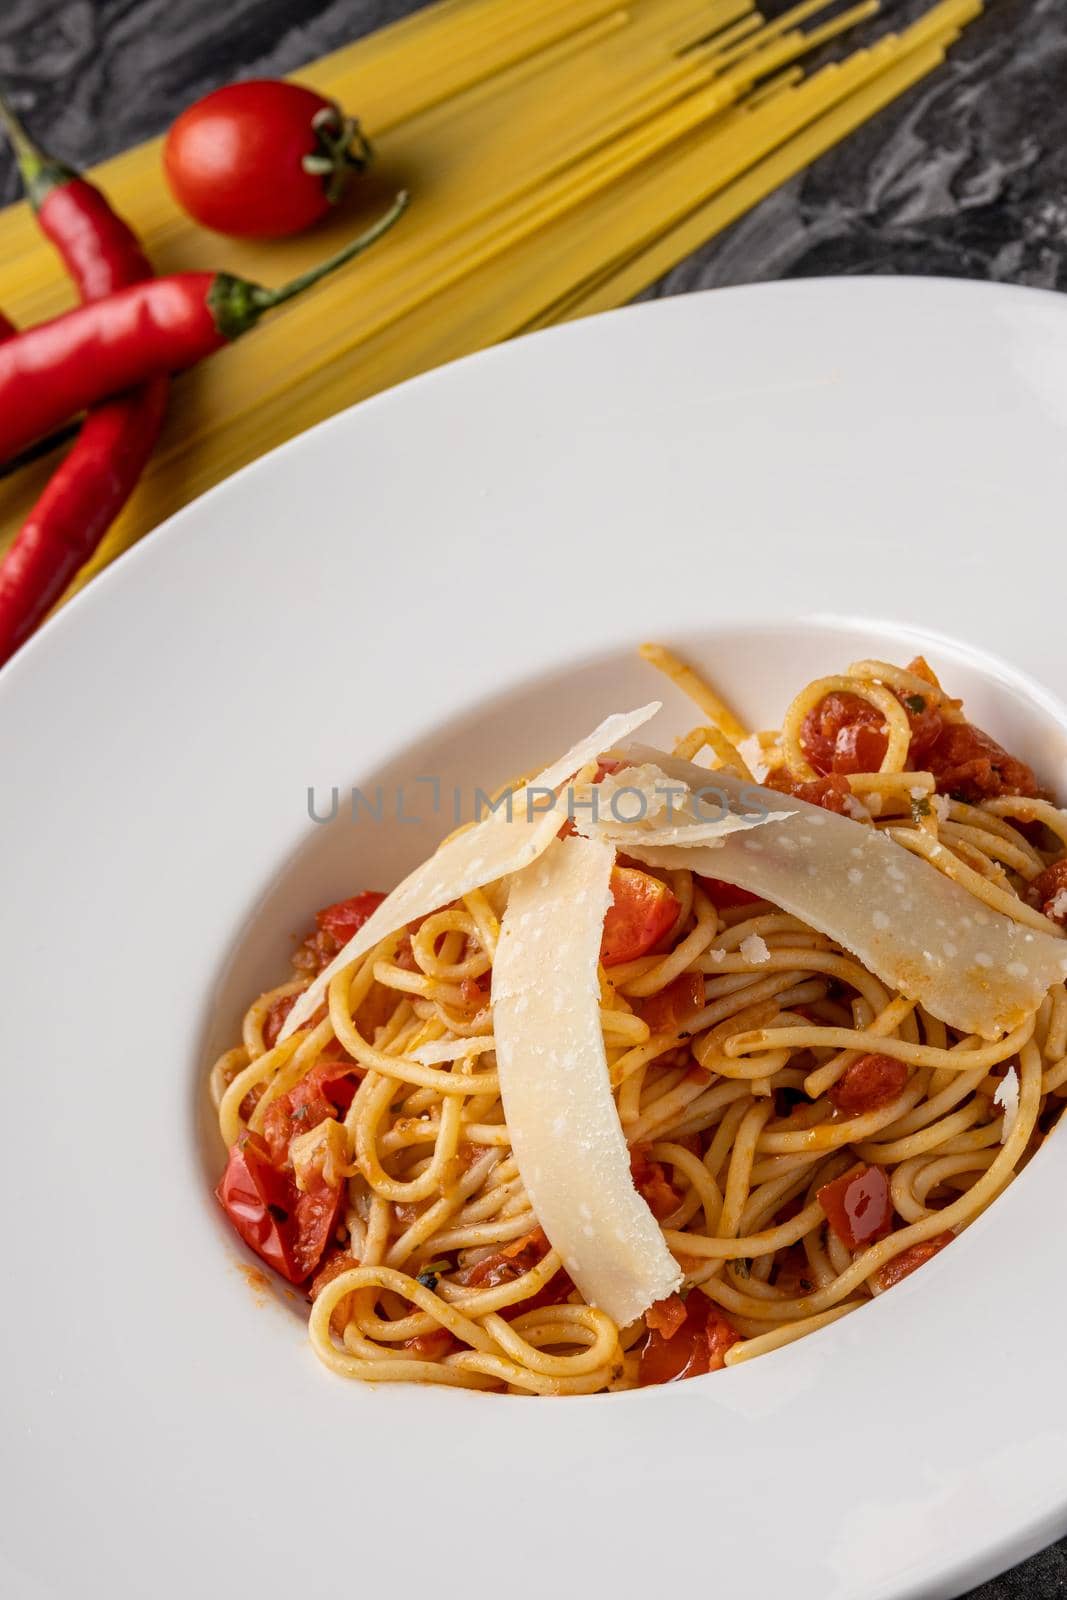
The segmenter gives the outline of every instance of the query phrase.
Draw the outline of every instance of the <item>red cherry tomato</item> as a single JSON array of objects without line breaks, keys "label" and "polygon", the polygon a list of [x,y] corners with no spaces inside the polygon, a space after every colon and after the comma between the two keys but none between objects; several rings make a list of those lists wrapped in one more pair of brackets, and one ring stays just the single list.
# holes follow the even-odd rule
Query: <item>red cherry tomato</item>
[{"label": "red cherry tomato", "polygon": [[366,166],[371,152],[354,119],[344,117],[335,103],[307,88],[287,82],[263,79],[238,83],[216,90],[185,110],[172,125],[165,142],[163,160],[168,182],[179,205],[199,223],[216,231],[240,237],[278,237],[300,232],[323,217],[340,197],[351,174]]},{"label": "red cherry tomato", "polygon": [[[845,774],[877,771],[885,755],[888,741],[883,719],[875,706],[848,692],[831,692],[809,712],[803,722],[800,737],[801,746],[816,772]],[[911,731],[908,762],[918,768],[943,729],[940,711],[922,695],[899,693],[899,698],[907,714]]]},{"label": "red cherry tomato", "polygon": [[650,951],[673,926],[679,912],[679,902],[667,885],[648,874],[634,868],[616,867],[612,869],[610,885],[613,901],[606,914],[600,959],[605,966],[618,965],[638,958]]},{"label": "red cherry tomato", "polygon": [[330,934],[336,941],[339,947],[343,947],[369,919],[386,898],[384,894],[374,891],[364,891],[348,899],[332,904],[316,913],[316,922],[319,929]]},{"label": "red cherry tomato", "polygon": [[314,1272],[336,1228],[345,1192],[344,1184],[334,1188],[322,1184],[308,1192],[300,1192],[290,1176],[273,1165],[265,1142],[253,1133],[244,1134],[231,1148],[226,1169],[215,1193],[237,1233],[265,1262],[291,1283],[301,1284]]},{"label": "red cherry tomato", "polygon": [[269,1104],[264,1117],[263,1136],[269,1148],[272,1162],[280,1169],[286,1168],[289,1159],[289,1146],[293,1137],[309,1131],[326,1119],[343,1116],[350,1106],[363,1073],[354,1062],[320,1060],[295,1087]]}]

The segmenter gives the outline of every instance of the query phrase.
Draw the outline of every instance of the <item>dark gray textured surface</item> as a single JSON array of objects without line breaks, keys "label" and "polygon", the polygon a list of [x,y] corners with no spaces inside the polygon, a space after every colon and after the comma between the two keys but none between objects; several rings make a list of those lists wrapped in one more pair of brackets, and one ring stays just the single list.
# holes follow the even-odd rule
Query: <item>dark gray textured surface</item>
[{"label": "dark gray textured surface", "polygon": [[[790,276],[866,272],[930,273],[999,279],[1049,288],[1067,288],[1067,0],[991,0],[986,16],[970,27],[944,68],[728,232],[674,270],[656,293]],[[0,4],[0,78],[59,154],[85,164],[163,129],[179,106],[233,75],[287,71],[416,6],[409,0],[4,0]],[[895,25],[925,8],[929,0],[883,0],[883,12]],[[0,204],[18,193],[10,161],[0,155]],[[868,37],[886,28],[883,20],[868,26]],[[783,10],[782,0],[771,0],[766,12]]]},{"label": "dark gray textured surface", "polygon": [[[1067,290],[1067,0],[991,0],[986,16],[971,26],[946,67],[670,274],[654,294],[791,276],[852,273],[916,273],[979,277]],[[233,75],[283,73],[411,9],[407,0],[0,0],[0,79],[56,154],[85,165],[161,130],[180,106]],[[1067,1600],[1066,1540],[973,1593],[970,1600]],[[884,0],[884,13],[896,24],[925,8],[926,0]],[[0,205],[19,193],[11,162],[0,152]]]}]

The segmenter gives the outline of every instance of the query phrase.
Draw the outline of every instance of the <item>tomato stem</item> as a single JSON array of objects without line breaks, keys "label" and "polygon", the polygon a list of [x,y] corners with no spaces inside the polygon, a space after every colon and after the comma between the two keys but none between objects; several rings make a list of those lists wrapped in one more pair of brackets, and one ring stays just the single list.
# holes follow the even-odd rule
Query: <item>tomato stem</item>
[{"label": "tomato stem", "polygon": [[4,97],[0,95],[0,119],[14,151],[28,200],[34,212],[38,211],[50,192],[58,186],[69,182],[79,175],[73,170],[50,156],[32,140],[20,120]]},{"label": "tomato stem", "polygon": [[330,204],[338,204],[353,172],[363,171],[373,158],[373,147],[363,134],[357,119],[342,115],[336,103],[321,107],[312,119],[312,126],[318,142],[318,149],[303,158],[302,165],[307,174],[324,178],[326,197]]}]

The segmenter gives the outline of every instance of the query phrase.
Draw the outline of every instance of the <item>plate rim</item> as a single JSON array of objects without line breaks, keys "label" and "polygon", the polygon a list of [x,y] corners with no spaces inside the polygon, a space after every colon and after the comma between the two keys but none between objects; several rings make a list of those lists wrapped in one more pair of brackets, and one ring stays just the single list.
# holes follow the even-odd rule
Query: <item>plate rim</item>
[{"label": "plate rim", "polygon": [[[507,347],[500,346],[422,375],[332,417],[292,439],[228,478],[172,517],[155,532],[162,538],[149,537],[127,552],[63,610],[72,619],[111,603],[104,598],[124,583],[134,587],[136,573],[160,558],[191,521],[210,514],[231,495],[237,501],[248,481],[261,472],[266,463],[283,456],[292,461],[325,431],[353,426],[352,418],[388,405],[404,404],[403,396],[412,390],[449,385],[456,369],[512,359]],[[877,294],[898,297],[901,288],[910,294],[917,285],[940,296],[947,282],[958,288],[961,284],[981,295],[1032,303],[1038,295],[1048,304],[1057,304],[1067,329],[1067,304],[1054,292],[965,280],[910,278],[876,279],[826,279],[791,280],[781,284],[759,284],[653,301],[589,319],[589,326],[616,322],[620,319],[653,321],[668,306],[672,316],[700,316],[689,309],[693,303],[722,302],[723,296],[768,298],[772,292],[780,297],[823,292],[832,284],[834,293],[853,294],[858,286],[865,295],[877,284]],[[1059,1494],[1055,1509],[1046,1504],[1036,1512],[1026,1529],[1016,1519],[1010,1533],[1002,1533],[979,1558],[955,1555],[936,1573],[927,1564],[910,1589],[894,1591],[898,1594],[929,1595],[931,1579],[939,1584],[976,1581],[1002,1568],[1003,1560],[1017,1561],[1044,1542],[1049,1525],[1067,1532],[1067,1494]],[[46,661],[46,652],[62,653],[64,639],[81,624],[62,622],[62,615],[52,620],[0,676],[0,714],[13,696],[33,692],[19,686],[29,682],[39,660]],[[529,336],[516,344],[573,342],[585,325],[578,323]],[[853,621],[831,611],[824,620]],[[879,626],[874,618],[861,619],[869,626]],[[1029,674],[1022,672],[1021,677],[1029,684]],[[964,645],[964,641],[953,640],[954,645]]]}]

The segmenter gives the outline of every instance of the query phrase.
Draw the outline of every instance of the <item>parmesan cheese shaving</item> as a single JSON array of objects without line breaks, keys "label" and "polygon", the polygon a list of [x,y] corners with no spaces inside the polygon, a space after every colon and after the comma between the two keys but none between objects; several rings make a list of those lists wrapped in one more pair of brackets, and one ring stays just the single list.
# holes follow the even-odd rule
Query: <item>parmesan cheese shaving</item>
[{"label": "parmesan cheese shaving", "polygon": [[513,879],[493,969],[492,998],[500,1088],[512,1144],[527,1194],[540,1224],[587,1303],[600,1307],[622,1327],[678,1288],[683,1278],[645,1201],[633,1187],[628,1151],[612,1094],[600,1022],[597,968],[614,851],[604,843],[578,838],[555,840],[539,860]]},{"label": "parmesan cheese shaving", "polygon": [[1004,1112],[1000,1141],[1004,1145],[1010,1136],[1019,1111],[1020,1096],[1019,1081],[1016,1069],[1013,1065],[1008,1070],[1000,1082],[994,1094],[994,1104],[1002,1108]]},{"label": "parmesan cheese shaving", "polygon": [[633,732],[651,719],[662,708],[662,701],[653,701],[631,712],[611,714],[589,735],[575,744],[562,756],[532,780],[531,788],[557,789],[560,785],[597,757],[615,748]]},{"label": "parmesan cheese shaving", "polygon": [[423,1065],[439,1065],[495,1049],[495,1038],[491,1035],[476,1035],[455,1039],[430,1041],[406,1052],[407,1058]]},{"label": "parmesan cheese shaving", "polygon": [[[323,1002],[333,977],[389,935],[470,892],[526,867],[545,850],[557,833],[561,822],[553,807],[527,802],[527,790],[519,790],[509,810],[495,812],[449,840],[399,884],[297,1000],[284,1023],[278,1039],[283,1041],[308,1020]],[[634,711],[611,715],[530,783],[528,790],[552,790],[643,725],[660,709],[661,702],[653,702]]]},{"label": "parmesan cheese shaving", "polygon": [[[626,830],[623,849],[655,867],[686,868],[740,886],[769,900],[840,943],[886,984],[924,1005],[935,1017],[960,1030],[993,1040],[1018,1025],[1035,1010],[1050,987],[1067,976],[1067,947],[1062,940],[1016,923],[985,905],[967,890],[878,831],[792,797],[759,789],[717,770],[713,782],[734,795],[740,808],[761,803],[780,820],[758,833],[724,835],[712,849],[702,842],[687,847],[657,845],[637,827]],[[696,785],[708,782],[708,770],[654,750],[633,750],[634,759],[655,763],[671,778]]]},{"label": "parmesan cheese shaving", "polygon": [[[606,776],[600,784],[580,787],[575,791],[575,828],[586,836],[614,842],[630,841],[637,829],[644,841],[658,846],[712,844],[730,834],[745,831],[775,821],[786,812],[742,816],[728,808],[733,797],[718,784],[719,773],[695,767],[704,777],[697,793],[653,763],[642,763]],[[751,785],[752,793],[763,793]]]}]

